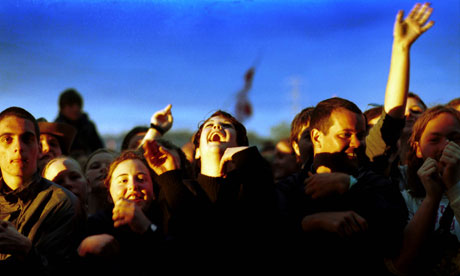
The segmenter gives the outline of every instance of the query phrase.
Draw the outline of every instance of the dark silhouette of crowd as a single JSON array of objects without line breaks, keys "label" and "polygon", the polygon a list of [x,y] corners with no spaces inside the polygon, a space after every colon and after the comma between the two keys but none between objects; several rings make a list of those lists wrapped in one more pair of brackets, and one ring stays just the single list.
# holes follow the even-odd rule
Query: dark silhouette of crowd
[{"label": "dark silhouette of crowd", "polygon": [[173,126],[172,104],[155,112],[145,126],[135,126],[125,135],[120,151],[107,149],[94,124],[83,110],[83,98],[76,89],[64,89],[59,98],[59,114],[54,122],[38,119],[21,107],[10,107],[0,112],[0,270],[3,275],[158,275],[179,272],[214,274],[229,273],[270,273],[323,275],[460,275],[460,114],[458,97],[445,104],[428,107],[419,95],[409,91],[410,49],[414,42],[435,23],[429,20],[432,10],[429,3],[415,5],[406,17],[401,10],[395,20],[389,74],[383,104],[363,111],[350,99],[335,97],[322,100],[316,106],[306,107],[292,119],[290,136],[272,145],[272,153],[267,153],[249,143],[245,126],[227,111],[217,110],[200,124],[190,141],[181,148],[163,137]]}]

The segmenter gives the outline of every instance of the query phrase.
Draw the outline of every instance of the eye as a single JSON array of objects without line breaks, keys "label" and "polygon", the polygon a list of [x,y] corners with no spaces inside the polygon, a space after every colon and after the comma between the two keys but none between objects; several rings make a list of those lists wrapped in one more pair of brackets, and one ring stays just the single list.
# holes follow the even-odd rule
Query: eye
[{"label": "eye", "polygon": [[206,123],[204,126],[204,128],[212,128],[213,127],[213,123]]},{"label": "eye", "polygon": [[9,144],[13,141],[13,138],[10,136],[5,136],[7,135],[3,136],[0,138],[0,142],[2,143]]},{"label": "eye", "polygon": [[230,123],[223,123],[221,124],[223,128],[233,128],[233,125]]},{"label": "eye", "polygon": [[345,132],[347,133],[342,133],[338,135],[339,138],[344,139],[350,139],[352,135],[351,133]]},{"label": "eye", "polygon": [[92,169],[99,169],[101,167],[100,163],[96,162],[95,162],[91,164],[89,168]]}]

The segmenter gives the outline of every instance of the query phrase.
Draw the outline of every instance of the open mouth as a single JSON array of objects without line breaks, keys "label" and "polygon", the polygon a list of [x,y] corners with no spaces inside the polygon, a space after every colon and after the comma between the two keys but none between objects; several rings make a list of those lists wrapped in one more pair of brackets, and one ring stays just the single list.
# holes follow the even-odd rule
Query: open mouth
[{"label": "open mouth", "polygon": [[208,140],[208,141],[213,142],[220,142],[222,141],[222,137],[221,137],[220,133],[216,132],[212,134],[211,134]]}]

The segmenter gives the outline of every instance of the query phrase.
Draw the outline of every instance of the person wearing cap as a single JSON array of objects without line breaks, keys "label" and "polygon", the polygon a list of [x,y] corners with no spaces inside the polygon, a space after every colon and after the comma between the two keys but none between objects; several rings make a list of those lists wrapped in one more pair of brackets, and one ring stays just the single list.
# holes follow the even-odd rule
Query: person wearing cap
[{"label": "person wearing cap", "polygon": [[68,155],[77,130],[73,126],[63,123],[54,123],[48,122],[43,118],[36,119],[40,130],[40,141],[42,148],[41,154],[39,160],[39,168],[40,170],[46,166],[47,162],[54,158],[58,157],[62,155]]}]

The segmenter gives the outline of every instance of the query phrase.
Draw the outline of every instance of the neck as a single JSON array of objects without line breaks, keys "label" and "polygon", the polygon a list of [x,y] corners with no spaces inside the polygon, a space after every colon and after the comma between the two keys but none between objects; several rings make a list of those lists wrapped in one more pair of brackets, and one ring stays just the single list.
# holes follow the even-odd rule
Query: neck
[{"label": "neck", "polygon": [[201,156],[201,174],[204,175],[212,177],[219,177],[223,176],[223,174],[221,168],[221,154],[217,152],[213,152],[215,153],[205,155],[207,156]]},{"label": "neck", "polygon": [[29,182],[31,179],[26,180],[26,179],[22,178],[24,177],[16,176],[4,175],[3,178],[4,182],[11,190],[15,190],[21,187],[25,184]]}]

